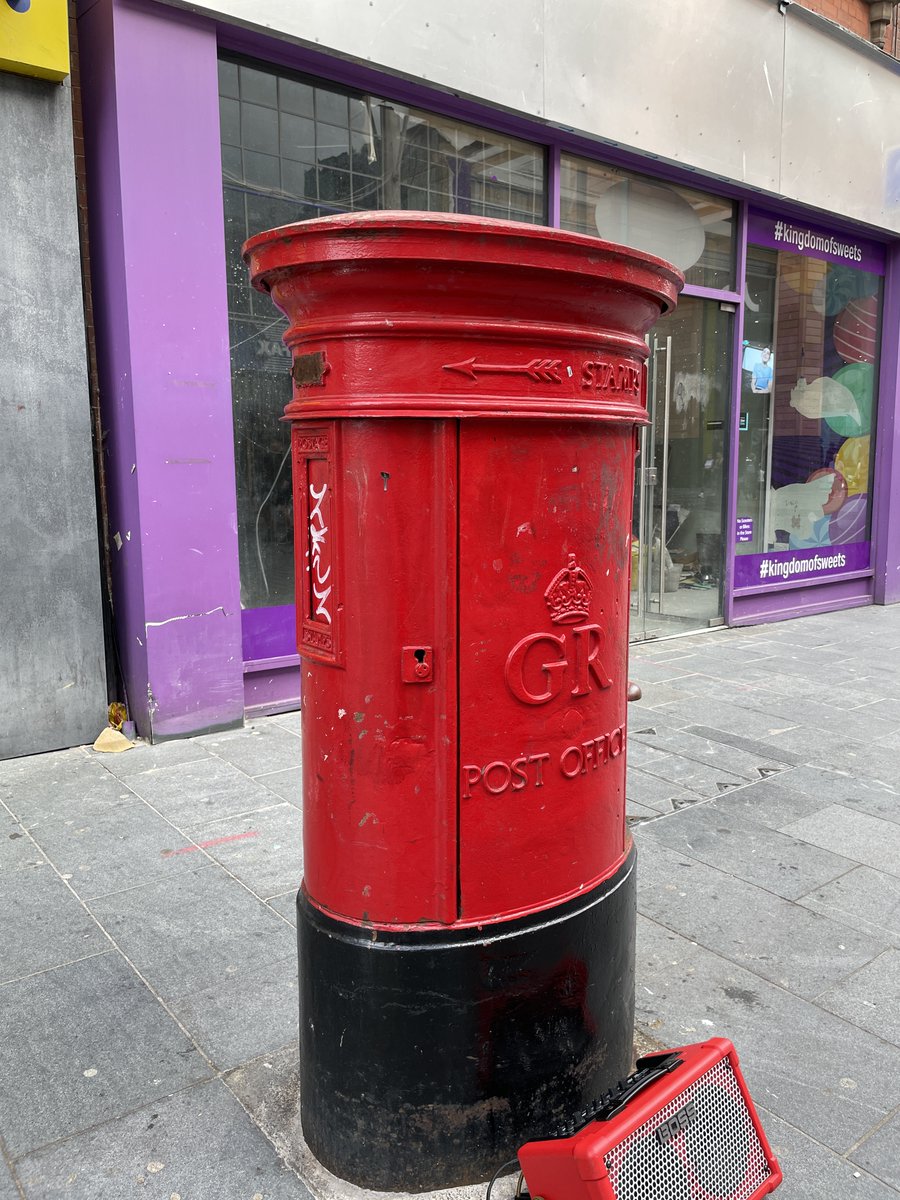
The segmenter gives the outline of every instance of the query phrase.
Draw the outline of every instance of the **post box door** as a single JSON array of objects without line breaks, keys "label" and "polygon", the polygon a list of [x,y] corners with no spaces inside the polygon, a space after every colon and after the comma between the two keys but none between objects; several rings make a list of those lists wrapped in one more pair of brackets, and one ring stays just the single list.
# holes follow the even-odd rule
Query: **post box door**
[{"label": "post box door", "polygon": [[460,919],[467,921],[526,913],[586,890],[618,867],[625,850],[625,715],[630,527],[633,480],[633,444],[631,427],[591,422],[462,422],[459,461],[459,865]]},{"label": "post box door", "polygon": [[304,874],[307,892],[320,908],[346,919],[383,926],[452,924],[457,916],[456,684],[455,476],[457,461],[457,422],[420,421],[347,421],[295,427],[294,483],[299,645],[303,658]]}]

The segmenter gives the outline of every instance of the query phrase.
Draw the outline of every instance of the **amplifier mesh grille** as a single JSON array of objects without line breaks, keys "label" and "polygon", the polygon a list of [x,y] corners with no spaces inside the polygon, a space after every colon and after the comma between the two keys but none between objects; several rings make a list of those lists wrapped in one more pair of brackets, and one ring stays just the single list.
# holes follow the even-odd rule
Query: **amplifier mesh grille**
[{"label": "amplifier mesh grille", "polygon": [[[771,1172],[753,1122],[727,1057],[708,1071],[604,1156],[613,1193],[618,1200],[749,1200]],[[693,1101],[693,1115],[689,1124],[672,1133],[670,1140],[662,1140],[656,1131]]]}]

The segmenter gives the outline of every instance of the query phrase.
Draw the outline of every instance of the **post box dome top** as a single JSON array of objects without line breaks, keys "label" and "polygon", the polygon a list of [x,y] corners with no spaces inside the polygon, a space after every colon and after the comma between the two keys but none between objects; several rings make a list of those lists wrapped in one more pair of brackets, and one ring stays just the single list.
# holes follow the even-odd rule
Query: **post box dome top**
[{"label": "post box dome top", "polygon": [[294,354],[294,398],[285,415],[296,418],[351,415],[488,415],[514,411],[522,416],[645,420],[640,368],[647,354],[644,335],[660,316],[674,308],[684,280],[678,269],[660,258],[585,235],[509,221],[439,213],[389,212],[343,214],[287,225],[252,236],[242,249],[255,289],[268,293],[291,322],[284,339]]},{"label": "post box dome top", "polygon": [[440,261],[475,253],[481,263],[524,264],[574,270],[590,275],[605,276],[611,270],[622,273],[635,286],[644,286],[660,296],[664,312],[673,307],[685,280],[680,270],[659,257],[587,235],[519,222],[437,212],[381,211],[343,214],[289,224],[259,233],[248,239],[243,248],[243,258],[250,268],[253,286],[262,291],[270,291],[274,282],[272,275],[296,265],[360,258],[374,261],[396,257],[417,257]]}]

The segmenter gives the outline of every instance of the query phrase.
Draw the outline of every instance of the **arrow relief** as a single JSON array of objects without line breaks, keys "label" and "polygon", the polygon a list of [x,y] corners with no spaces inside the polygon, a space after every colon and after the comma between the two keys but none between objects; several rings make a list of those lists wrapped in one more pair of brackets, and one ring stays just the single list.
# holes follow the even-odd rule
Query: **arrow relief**
[{"label": "arrow relief", "polygon": [[478,363],[474,357],[457,363],[443,365],[444,370],[460,373],[475,382],[480,374],[501,374],[524,375],[536,382],[558,384],[563,382],[560,372],[562,359],[535,358],[524,364],[510,364]]}]

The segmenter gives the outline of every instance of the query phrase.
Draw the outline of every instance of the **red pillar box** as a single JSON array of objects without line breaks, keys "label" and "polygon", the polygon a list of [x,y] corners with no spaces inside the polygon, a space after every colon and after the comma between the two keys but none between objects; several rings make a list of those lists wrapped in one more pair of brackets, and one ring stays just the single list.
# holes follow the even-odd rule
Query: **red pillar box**
[{"label": "red pillar box", "polygon": [[633,1016],[634,853],[625,825],[625,710],[635,426],[645,420],[644,333],[675,301],[682,277],[662,261],[585,237],[517,224],[428,214],[382,213],[322,219],[260,234],[244,248],[254,283],[289,316],[294,388],[286,416],[292,421],[299,650],[303,660],[304,880],[298,898],[302,1123],[309,1146],[333,1172],[366,1186],[396,1190],[446,1186],[481,1179],[518,1148],[629,1072]]}]

